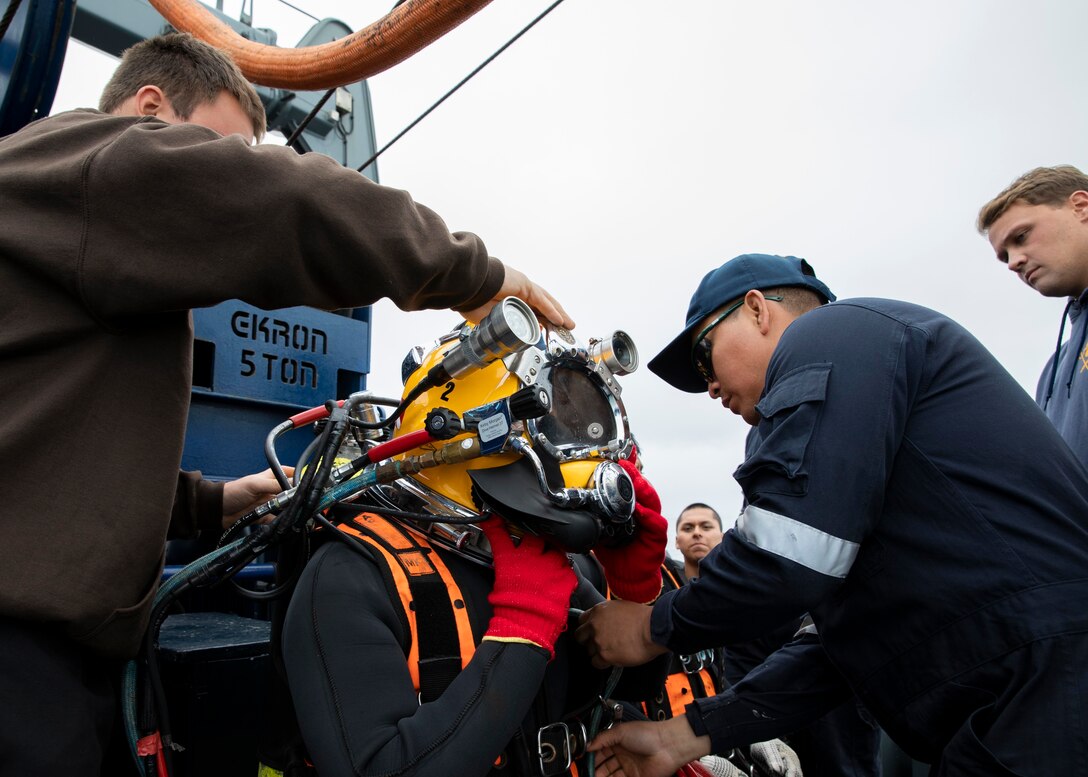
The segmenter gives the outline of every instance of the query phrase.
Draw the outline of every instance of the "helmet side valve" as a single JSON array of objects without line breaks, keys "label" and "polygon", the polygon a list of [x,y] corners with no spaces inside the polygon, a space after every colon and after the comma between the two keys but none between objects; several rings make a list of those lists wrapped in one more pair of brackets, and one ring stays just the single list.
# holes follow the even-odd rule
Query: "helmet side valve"
[{"label": "helmet side valve", "polygon": [[473,436],[456,442],[452,442],[427,452],[399,460],[387,460],[375,466],[375,482],[386,483],[431,467],[461,463],[480,456],[480,440]]},{"label": "helmet side valve", "polygon": [[372,464],[364,468],[359,475],[338,484],[324,492],[318,509],[322,510],[338,502],[350,500],[360,493],[376,485],[389,483],[422,470],[442,465],[459,463],[481,456],[480,440],[476,437],[471,437],[458,441],[448,443],[438,448],[416,456],[407,456],[402,459],[385,459],[376,464]]},{"label": "helmet side valve", "polygon": [[634,488],[630,478],[619,465],[611,461],[603,461],[596,468],[590,488],[563,488],[553,490],[548,484],[544,468],[538,456],[528,441],[519,436],[510,441],[511,447],[531,462],[536,473],[541,490],[554,503],[561,507],[570,508],[588,507],[611,524],[624,527],[630,524],[635,502]]}]

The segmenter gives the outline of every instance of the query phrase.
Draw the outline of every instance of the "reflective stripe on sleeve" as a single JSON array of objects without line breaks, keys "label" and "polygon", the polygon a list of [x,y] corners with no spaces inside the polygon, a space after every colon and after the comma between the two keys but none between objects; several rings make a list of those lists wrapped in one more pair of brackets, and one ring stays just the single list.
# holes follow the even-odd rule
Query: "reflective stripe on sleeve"
[{"label": "reflective stripe on sleeve", "polygon": [[784,557],[819,573],[838,578],[845,578],[857,555],[860,544],[836,537],[788,517],[750,505],[743,510],[736,523],[736,530],[740,537],[766,551]]},{"label": "reflective stripe on sleeve", "polygon": [[818,630],[814,623],[811,615],[806,615],[802,620],[800,627],[794,635],[795,639],[803,634],[814,635],[818,635]]}]

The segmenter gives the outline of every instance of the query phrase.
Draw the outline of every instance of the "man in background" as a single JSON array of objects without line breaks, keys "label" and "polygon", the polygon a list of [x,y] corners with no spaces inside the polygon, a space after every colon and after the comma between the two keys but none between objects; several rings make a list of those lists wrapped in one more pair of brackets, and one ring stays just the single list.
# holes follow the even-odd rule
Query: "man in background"
[{"label": "man in background", "polygon": [[[988,238],[998,259],[1030,287],[1045,297],[1068,297],[1062,318],[1054,353],[1044,368],[1037,386],[1035,399],[1083,463],[1088,464],[1088,377],[1088,317],[1084,313],[1088,298],[1088,177],[1074,166],[1039,167],[1024,174],[981,208],[977,222],[978,231]],[[1062,340],[1067,318],[1073,329],[1064,345]]]},{"label": "man in background", "polygon": [[[724,688],[723,652],[721,648],[709,648],[687,655],[674,654],[671,658],[665,685],[658,696],[646,702],[646,712],[650,719],[664,719],[683,714],[687,705],[695,699],[712,696]],[[662,568],[663,592],[676,590],[698,577],[700,560],[722,540],[721,519],[717,512],[707,504],[696,502],[684,508],[677,519],[675,545],[681,554],[682,562],[666,555]]]},{"label": "man in background", "polygon": [[689,505],[682,510],[676,522],[676,537],[675,544],[683,559],[683,573],[687,579],[698,578],[699,562],[715,547],[721,542],[723,532],[721,517],[711,506],[697,502]]}]

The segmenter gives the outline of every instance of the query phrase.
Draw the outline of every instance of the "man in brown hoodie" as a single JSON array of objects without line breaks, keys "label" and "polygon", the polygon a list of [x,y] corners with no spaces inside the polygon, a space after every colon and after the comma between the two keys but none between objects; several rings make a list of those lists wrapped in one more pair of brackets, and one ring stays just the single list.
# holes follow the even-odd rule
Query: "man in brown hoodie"
[{"label": "man in brown hoodie", "polygon": [[254,475],[225,486],[179,470],[191,385],[192,309],[237,298],[266,309],[303,305],[329,309],[364,306],[386,296],[403,309],[452,308],[474,319],[505,295],[518,295],[554,324],[573,326],[560,304],[523,274],[490,257],[476,235],[450,231],[437,215],[398,190],[380,186],[320,155],[252,144],[265,132],[265,117],[257,95],[228,57],[185,34],[171,34],[142,42],[129,51],[103,93],[100,110],[76,110],[38,121],[0,141],[0,461],[0,707],[0,774],[97,774],[115,703],[109,675],[119,660],[135,654],[159,578],[166,536],[191,536],[203,528],[222,530],[230,518],[277,487]]}]

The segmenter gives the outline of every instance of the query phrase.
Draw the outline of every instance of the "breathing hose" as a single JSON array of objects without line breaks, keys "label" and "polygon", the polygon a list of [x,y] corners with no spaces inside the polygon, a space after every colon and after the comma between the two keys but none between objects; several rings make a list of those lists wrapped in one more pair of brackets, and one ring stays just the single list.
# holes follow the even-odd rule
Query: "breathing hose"
[{"label": "breathing hose", "polygon": [[[212,552],[192,562],[162,584],[155,596],[152,611],[154,612],[167,605],[178,595],[195,583],[190,581],[205,579],[221,560],[245,552],[244,546],[252,541],[256,534],[251,534]],[[131,754],[144,777],[151,777],[144,769],[142,761],[138,754],[138,734],[136,717],[137,707],[137,685],[138,665],[135,659],[127,662],[122,675],[122,689],[123,723]]]},{"label": "breathing hose", "polygon": [[[593,708],[587,733],[587,744],[595,738],[600,728],[602,716],[605,708],[604,700],[611,696],[622,674],[622,667],[613,667],[600,696],[601,702]],[[595,771],[595,752],[588,752],[586,756],[587,773],[592,776]]]}]

